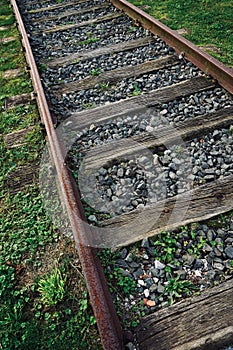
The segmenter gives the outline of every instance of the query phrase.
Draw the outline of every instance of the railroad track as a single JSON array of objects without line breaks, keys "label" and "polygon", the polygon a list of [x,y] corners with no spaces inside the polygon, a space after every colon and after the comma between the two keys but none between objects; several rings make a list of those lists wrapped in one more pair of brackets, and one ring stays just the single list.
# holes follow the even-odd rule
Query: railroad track
[{"label": "railroad track", "polygon": [[[191,223],[207,219],[233,209],[233,164],[232,157],[233,75],[232,71],[153,18],[123,0],[67,1],[20,1],[18,5],[22,15],[22,19],[15,0],[11,0],[18,22],[30,69],[42,120],[46,128],[50,153],[57,172],[57,176],[79,254],[103,344],[104,349],[123,349],[123,334],[95,248],[107,247],[112,248],[123,247],[159,233],[164,229],[173,229]],[[140,349],[154,349],[155,335],[143,329],[143,336],[139,336]],[[215,306],[218,295],[224,292],[226,303],[233,288],[229,281],[224,291],[221,287],[208,296]],[[232,333],[232,325],[226,315],[225,339],[229,340]],[[217,327],[202,337],[203,345],[211,334],[222,334]],[[147,326],[158,316],[152,316],[141,323]],[[190,349],[191,344],[183,342],[183,349]],[[203,300],[193,302],[198,310]],[[163,349],[169,349],[164,342]],[[74,176],[77,180],[77,187],[74,182]]]}]

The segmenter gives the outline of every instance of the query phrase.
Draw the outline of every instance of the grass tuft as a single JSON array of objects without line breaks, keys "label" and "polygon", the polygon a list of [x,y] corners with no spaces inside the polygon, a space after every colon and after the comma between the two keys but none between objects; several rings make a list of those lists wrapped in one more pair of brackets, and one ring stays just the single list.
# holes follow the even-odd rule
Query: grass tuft
[{"label": "grass tuft", "polygon": [[[16,27],[12,25],[14,18],[8,0],[0,0],[0,26],[8,26],[0,32],[0,39],[14,37],[13,41],[2,41],[0,49],[0,165],[0,307],[0,349],[5,350],[47,349],[52,350],[84,350],[89,349],[98,350],[102,349],[90,303],[78,258],[73,242],[61,234],[52,222],[43,205],[43,197],[37,183],[22,190],[15,195],[9,195],[6,180],[9,174],[23,165],[39,164],[45,141],[40,127],[37,106],[32,102],[26,105],[20,105],[5,111],[5,101],[9,97],[33,91],[29,76],[23,70],[26,63],[22,53],[19,37]],[[32,131],[28,132],[24,143],[14,148],[8,148],[4,141],[5,135],[28,127],[33,126]],[[16,78],[2,79],[2,73],[8,69],[22,68],[22,76]]]}]

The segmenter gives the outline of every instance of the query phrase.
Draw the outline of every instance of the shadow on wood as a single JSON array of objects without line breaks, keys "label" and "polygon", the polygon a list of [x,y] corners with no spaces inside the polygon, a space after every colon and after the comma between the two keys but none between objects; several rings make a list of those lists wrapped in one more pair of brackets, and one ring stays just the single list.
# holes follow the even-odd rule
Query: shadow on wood
[{"label": "shadow on wood", "polygon": [[138,341],[140,345],[140,349],[147,350],[217,350],[233,342],[233,278],[215,287],[211,288],[205,291],[199,296],[195,296],[167,308],[161,310],[144,318],[137,329],[137,333]]}]

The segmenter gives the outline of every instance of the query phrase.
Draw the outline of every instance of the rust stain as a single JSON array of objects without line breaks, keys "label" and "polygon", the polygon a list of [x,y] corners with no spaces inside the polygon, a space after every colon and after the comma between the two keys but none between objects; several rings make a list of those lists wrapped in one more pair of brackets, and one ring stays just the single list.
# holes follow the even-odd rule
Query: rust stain
[{"label": "rust stain", "polygon": [[121,327],[107,284],[102,267],[99,260],[95,249],[86,245],[86,238],[88,234],[82,222],[83,214],[80,208],[80,199],[76,190],[74,196],[74,190],[70,176],[67,169],[64,164],[64,159],[62,151],[62,146],[59,141],[55,131],[52,119],[35,62],[25,29],[15,0],[11,1],[22,37],[23,44],[25,49],[27,61],[30,67],[30,72],[42,121],[44,122],[47,134],[51,154],[57,173],[58,179],[62,189],[63,198],[70,221],[72,230],[89,293],[94,314],[97,320],[97,324],[104,350],[119,350],[123,349],[123,333]]},{"label": "rust stain", "polygon": [[[109,350],[117,350],[123,349],[123,335],[120,323],[115,310],[102,268],[94,248],[89,247],[86,243],[88,232],[82,221],[84,217],[79,196],[72,184],[69,172],[64,165],[64,161],[62,151],[62,146],[58,140],[46,99],[43,90],[38,72],[23,23],[15,0],[11,0],[12,5],[19,25],[19,29],[22,35],[27,58],[31,70],[30,71],[38,102],[41,117],[46,129],[52,157],[57,171],[59,181],[62,185],[62,191],[76,244],[86,281],[94,313],[97,319],[97,324],[104,349]],[[213,76],[224,88],[233,94],[233,71],[226,67],[217,60],[201,50],[177,33],[125,0],[111,0],[112,4],[134,19],[136,23],[142,24],[145,28],[149,29],[152,33],[157,34],[176,50],[179,53],[183,53],[185,57],[205,72]],[[169,213],[169,209],[164,207],[164,213]]]}]

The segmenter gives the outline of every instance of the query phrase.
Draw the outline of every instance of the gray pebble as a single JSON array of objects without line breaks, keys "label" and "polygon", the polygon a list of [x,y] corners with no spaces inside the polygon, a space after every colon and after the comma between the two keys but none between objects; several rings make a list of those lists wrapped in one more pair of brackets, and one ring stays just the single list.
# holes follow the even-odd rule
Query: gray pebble
[{"label": "gray pebble", "polygon": [[227,246],[224,251],[228,258],[233,259],[233,246]]}]

